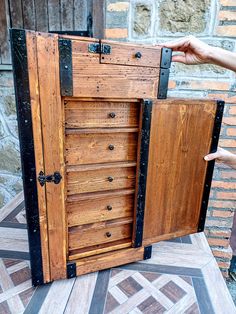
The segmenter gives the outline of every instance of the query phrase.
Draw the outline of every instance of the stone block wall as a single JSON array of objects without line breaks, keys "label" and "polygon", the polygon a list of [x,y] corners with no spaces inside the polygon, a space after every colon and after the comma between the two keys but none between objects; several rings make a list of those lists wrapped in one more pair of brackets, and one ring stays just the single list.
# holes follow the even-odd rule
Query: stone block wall
[{"label": "stone block wall", "polygon": [[[105,34],[107,39],[146,43],[161,43],[179,38],[190,34],[196,36],[209,44],[236,52],[236,0],[135,0],[125,1],[106,0],[106,27]],[[214,65],[185,66],[181,64],[172,63],[168,96],[196,98],[210,98],[223,99],[226,103],[220,141],[220,146],[236,153],[236,74]],[[209,243],[222,271],[223,275],[227,276],[232,254],[231,248],[229,244],[234,213],[236,206],[236,171],[222,165],[217,164],[214,173],[214,180],[212,186],[205,232],[208,238]]]}]

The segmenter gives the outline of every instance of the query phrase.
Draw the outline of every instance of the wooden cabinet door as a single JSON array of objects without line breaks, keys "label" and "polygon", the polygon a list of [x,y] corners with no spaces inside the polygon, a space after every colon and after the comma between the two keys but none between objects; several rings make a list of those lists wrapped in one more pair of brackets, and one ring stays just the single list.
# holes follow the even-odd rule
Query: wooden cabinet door
[{"label": "wooden cabinet door", "polygon": [[[146,102],[146,117],[151,122],[143,127],[147,134],[146,141],[149,141],[149,154],[146,146],[146,153],[142,151],[142,143],[140,148],[142,155],[140,161],[140,188],[137,192],[137,208],[136,227],[134,231],[134,246],[144,245],[145,246],[158,241],[202,231],[203,232],[214,165],[214,161],[206,162],[203,157],[210,152],[216,152],[219,135],[224,103],[219,101],[177,99],[155,100],[151,102]],[[142,175],[146,176],[146,180],[142,180]],[[147,166],[142,167],[142,160]]]}]

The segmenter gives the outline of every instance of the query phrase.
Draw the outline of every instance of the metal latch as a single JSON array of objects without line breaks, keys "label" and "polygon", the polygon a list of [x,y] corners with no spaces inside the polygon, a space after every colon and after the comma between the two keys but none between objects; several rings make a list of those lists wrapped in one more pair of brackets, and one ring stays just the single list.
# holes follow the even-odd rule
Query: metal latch
[{"label": "metal latch", "polygon": [[93,53],[110,54],[111,54],[111,46],[107,44],[96,43],[92,43],[88,45],[88,52]]},{"label": "metal latch", "polygon": [[54,172],[54,174],[50,175],[45,175],[43,171],[40,171],[38,178],[38,180],[41,186],[45,186],[43,185],[47,182],[54,182],[55,184],[59,184],[62,178],[61,174],[58,172]]}]

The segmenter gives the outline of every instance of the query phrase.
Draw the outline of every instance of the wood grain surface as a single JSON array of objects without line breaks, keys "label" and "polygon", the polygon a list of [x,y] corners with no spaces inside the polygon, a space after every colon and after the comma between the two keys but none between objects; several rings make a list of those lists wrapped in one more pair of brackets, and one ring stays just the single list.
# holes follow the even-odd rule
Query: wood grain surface
[{"label": "wood grain surface", "polygon": [[[29,77],[30,95],[32,118],[33,132],[34,144],[35,156],[36,172],[37,174],[41,171],[45,172],[44,165],[43,142],[41,124],[41,114],[40,101],[38,76],[37,59],[36,37],[34,32],[27,32],[26,35],[27,48],[28,68]],[[39,211],[40,230],[42,258],[44,282],[50,282],[50,267],[48,245],[48,231],[47,210],[46,189],[40,185],[38,181],[37,182],[38,203]]]},{"label": "wood grain surface", "polygon": [[130,102],[120,102],[98,101],[93,101],[65,100],[65,122],[66,128],[90,128],[98,127],[96,128],[105,127],[138,127],[139,108],[139,104]]},{"label": "wood grain surface", "polygon": [[[81,193],[95,192],[100,191],[106,191],[113,190],[134,188],[135,184],[135,167],[120,168],[118,163],[116,168],[109,168],[94,170],[90,170],[74,172],[69,172],[67,175],[67,194],[70,195]],[[108,181],[110,176],[114,180]]]},{"label": "wood grain surface", "polygon": [[[154,67],[159,68],[160,66],[161,48],[156,46],[156,47],[140,45],[137,45],[129,43],[120,43],[104,40],[100,41],[104,44],[107,44],[111,46],[111,54],[105,54],[101,55],[101,63],[112,64],[129,65],[145,67]],[[137,58],[135,53],[140,53],[141,57]]]},{"label": "wood grain surface", "polygon": [[108,134],[100,133],[83,133],[77,134],[76,132],[73,134],[66,134],[65,144],[66,152],[65,158],[68,165],[92,164],[95,163],[115,162],[124,161],[132,161],[136,160],[137,132],[130,133],[123,132],[120,128],[120,132],[112,133],[112,129]]},{"label": "wood grain surface", "polygon": [[117,196],[112,192],[105,197],[101,195],[100,198],[93,199],[86,199],[74,202],[67,202],[66,206],[67,210],[68,222],[68,227],[73,226],[80,225],[102,221],[119,218],[130,217],[133,215],[134,195],[132,194],[126,194]]},{"label": "wood grain surface", "polygon": [[207,167],[207,163],[203,158],[210,150],[213,127],[216,109],[216,101],[177,99],[171,99],[167,100],[156,100],[153,106],[151,126],[151,134],[149,152],[149,161],[147,181],[144,226],[144,245],[156,241],[163,239],[163,236],[168,234],[170,238],[176,234],[182,235],[197,231],[206,171]]},{"label": "wood grain surface", "polygon": [[38,70],[40,93],[41,112],[45,170],[46,175],[52,174],[56,171],[59,171],[62,177],[60,184],[48,183],[46,185],[47,208],[48,228],[51,280],[66,278],[66,256],[67,240],[66,223],[65,200],[65,192],[64,185],[65,181],[64,148],[64,130],[63,126],[64,120],[64,112],[60,94],[59,75],[58,40],[58,35],[43,34],[37,34],[37,46]]}]

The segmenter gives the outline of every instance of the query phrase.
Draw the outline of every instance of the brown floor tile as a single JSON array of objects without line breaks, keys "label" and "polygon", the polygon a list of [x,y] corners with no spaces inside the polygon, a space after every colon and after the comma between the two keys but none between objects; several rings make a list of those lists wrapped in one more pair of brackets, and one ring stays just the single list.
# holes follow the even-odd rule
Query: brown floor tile
[{"label": "brown floor tile", "polygon": [[178,302],[185,294],[186,296],[186,292],[172,281],[170,281],[159,290],[164,294],[174,303]]},{"label": "brown floor tile", "polygon": [[3,314],[11,314],[11,312],[7,303],[7,301],[3,301],[5,302],[0,303],[0,313]]},{"label": "brown floor tile", "polygon": [[104,313],[105,314],[109,313],[115,309],[116,307],[120,305],[112,295],[108,292],[107,299],[106,298],[106,303]]},{"label": "brown floor tile", "polygon": [[161,276],[161,274],[153,273],[145,272],[141,272],[142,276],[144,277],[151,282],[152,282]]},{"label": "brown floor tile", "polygon": [[143,312],[141,313],[148,314],[160,314],[165,312],[167,310],[164,307],[151,296],[148,298],[138,306],[138,309]]},{"label": "brown floor tile", "polygon": [[111,277],[112,277],[121,272],[123,270],[117,269],[112,269],[111,273]]},{"label": "brown floor tile", "polygon": [[119,288],[121,290],[129,297],[133,295],[142,289],[142,286],[135,280],[131,277],[128,277],[117,285]]},{"label": "brown floor tile", "polygon": [[200,313],[197,303],[194,303],[191,307],[190,306],[188,310],[183,313],[185,314],[200,314]]},{"label": "brown floor tile", "polygon": [[189,285],[193,286],[191,277],[185,276],[179,276],[180,278],[186,281]]},{"label": "brown floor tile", "polygon": [[30,279],[31,277],[31,273],[29,267],[25,267],[25,268],[19,270],[11,274],[10,276],[15,286],[20,284]]},{"label": "brown floor tile", "polygon": [[22,262],[22,260],[16,259],[6,259],[4,258],[2,259],[6,268],[8,268],[21,262]]},{"label": "brown floor tile", "polygon": [[26,307],[30,300],[35,290],[36,289],[32,287],[20,293],[19,295],[25,307]]}]

